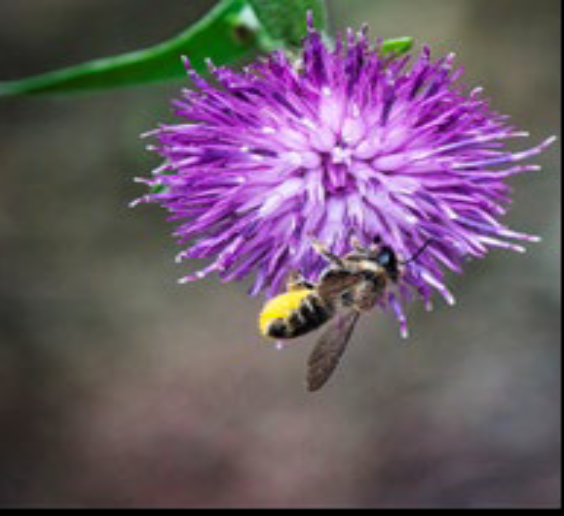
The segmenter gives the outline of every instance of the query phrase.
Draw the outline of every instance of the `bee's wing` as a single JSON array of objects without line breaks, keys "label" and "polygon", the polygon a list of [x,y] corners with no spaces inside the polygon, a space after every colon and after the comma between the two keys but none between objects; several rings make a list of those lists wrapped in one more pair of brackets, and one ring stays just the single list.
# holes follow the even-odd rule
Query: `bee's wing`
[{"label": "bee's wing", "polygon": [[356,310],[350,310],[335,321],[331,325],[320,338],[313,350],[308,360],[307,385],[309,391],[315,391],[321,388],[329,378],[339,363],[340,359],[346,348],[356,324],[360,316],[360,312]]}]

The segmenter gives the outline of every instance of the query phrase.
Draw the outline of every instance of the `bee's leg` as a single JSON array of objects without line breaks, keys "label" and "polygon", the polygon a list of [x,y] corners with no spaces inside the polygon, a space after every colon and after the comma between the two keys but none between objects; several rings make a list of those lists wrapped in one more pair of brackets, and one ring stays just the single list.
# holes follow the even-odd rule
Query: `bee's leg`
[{"label": "bee's leg", "polygon": [[312,238],[312,245],[315,251],[323,256],[327,260],[332,263],[336,265],[340,268],[344,268],[344,264],[342,260],[336,255],[330,252],[326,246],[316,239]]},{"label": "bee's leg", "polygon": [[398,273],[396,278],[391,278],[393,283],[397,284],[399,279],[405,276],[407,269],[404,262],[398,257],[397,264],[397,273]]},{"label": "bee's leg", "polygon": [[362,246],[360,242],[360,241],[356,235],[352,235],[350,239],[350,244],[353,249],[356,253],[361,254],[365,252],[365,250]]},{"label": "bee's leg", "polygon": [[297,291],[306,289],[311,291],[314,287],[314,285],[306,280],[299,272],[294,270],[289,273],[286,285],[288,291]]}]

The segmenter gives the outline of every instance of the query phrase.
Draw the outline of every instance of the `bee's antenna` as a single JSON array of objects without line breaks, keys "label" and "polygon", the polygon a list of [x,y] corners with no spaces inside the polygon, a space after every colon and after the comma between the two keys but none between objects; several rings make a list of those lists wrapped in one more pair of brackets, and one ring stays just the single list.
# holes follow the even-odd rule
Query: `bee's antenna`
[{"label": "bee's antenna", "polygon": [[411,262],[416,260],[426,249],[433,240],[433,238],[428,238],[425,242],[421,247],[412,257],[405,261],[400,261],[399,263],[403,265],[404,265]]}]

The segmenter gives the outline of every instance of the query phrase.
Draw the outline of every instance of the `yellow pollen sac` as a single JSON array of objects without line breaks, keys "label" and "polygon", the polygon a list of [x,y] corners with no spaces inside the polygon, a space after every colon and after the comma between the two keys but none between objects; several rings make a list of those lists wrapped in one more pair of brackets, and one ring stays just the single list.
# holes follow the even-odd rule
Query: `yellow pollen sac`
[{"label": "yellow pollen sac", "polygon": [[311,295],[311,290],[303,289],[282,294],[268,301],[264,307],[259,317],[259,327],[261,332],[264,336],[268,336],[268,327],[273,320],[280,319],[285,319],[290,316],[291,313],[299,307],[304,299]]}]

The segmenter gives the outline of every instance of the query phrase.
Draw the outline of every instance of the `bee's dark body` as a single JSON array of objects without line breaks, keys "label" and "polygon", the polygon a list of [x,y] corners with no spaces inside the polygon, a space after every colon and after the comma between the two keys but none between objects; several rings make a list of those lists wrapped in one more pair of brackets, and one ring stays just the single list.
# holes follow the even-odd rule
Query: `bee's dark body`
[{"label": "bee's dark body", "polygon": [[[360,247],[357,241],[352,240],[354,252],[342,257],[334,255],[324,246],[318,242],[313,242],[314,249],[324,257],[330,264],[321,275],[317,284],[310,284],[295,273],[288,282],[288,291],[269,301],[261,313],[259,323],[261,331],[265,336],[281,340],[297,338],[319,328],[336,316],[339,309],[343,309],[332,325],[321,335],[308,360],[307,384],[310,391],[315,391],[323,386],[336,368],[342,355],[345,350],[361,313],[370,310],[386,295],[389,283],[398,283],[405,261],[400,261],[390,247],[373,244],[367,249]],[[429,239],[409,261],[413,261],[428,245]]]},{"label": "bee's dark body", "polygon": [[[322,246],[318,244],[316,248],[330,262],[330,266],[322,273],[317,284],[312,284],[294,276],[288,283],[288,292],[274,299],[263,313],[268,313],[268,317],[263,317],[263,333],[269,337],[279,339],[293,339],[304,335],[319,328],[333,317],[339,307],[349,307],[362,312],[371,309],[385,290],[388,280],[396,281],[399,273],[396,256],[390,248],[373,248],[369,250],[360,249],[342,258],[335,256]],[[280,305],[276,309],[272,309],[276,304]]]}]

